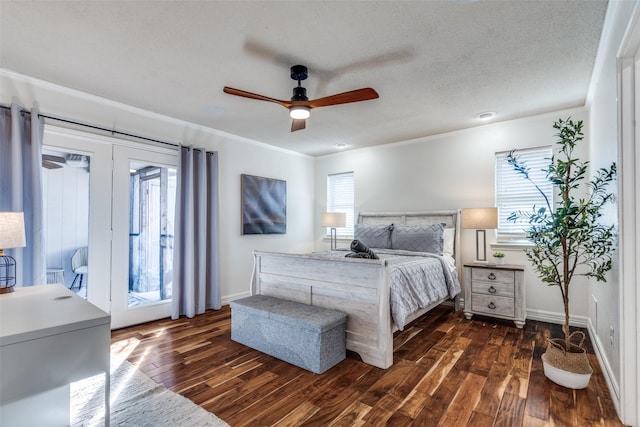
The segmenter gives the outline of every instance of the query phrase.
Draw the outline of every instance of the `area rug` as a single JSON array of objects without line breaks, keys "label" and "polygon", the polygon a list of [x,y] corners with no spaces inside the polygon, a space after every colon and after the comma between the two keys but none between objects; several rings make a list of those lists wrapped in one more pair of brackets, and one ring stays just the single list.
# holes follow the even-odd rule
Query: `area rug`
[{"label": "area rug", "polygon": [[[111,365],[111,426],[154,427],[160,426],[219,427],[229,426],[224,421],[187,399],[156,383],[138,370],[129,361],[114,359]],[[91,427],[104,426],[104,374],[71,384],[71,427]]]}]

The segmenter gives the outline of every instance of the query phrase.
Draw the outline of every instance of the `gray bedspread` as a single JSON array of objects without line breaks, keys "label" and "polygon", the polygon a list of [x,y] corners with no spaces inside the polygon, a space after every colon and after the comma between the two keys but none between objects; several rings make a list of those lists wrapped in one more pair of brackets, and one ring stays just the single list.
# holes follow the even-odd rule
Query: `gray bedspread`
[{"label": "gray bedspread", "polygon": [[[452,298],[461,292],[460,284],[453,268],[445,257],[429,253],[379,249],[375,249],[376,253],[381,260],[385,260],[389,269],[390,284],[391,315],[399,330],[403,330],[409,316],[418,310],[447,297]],[[331,256],[344,256],[344,250],[327,253]]]}]

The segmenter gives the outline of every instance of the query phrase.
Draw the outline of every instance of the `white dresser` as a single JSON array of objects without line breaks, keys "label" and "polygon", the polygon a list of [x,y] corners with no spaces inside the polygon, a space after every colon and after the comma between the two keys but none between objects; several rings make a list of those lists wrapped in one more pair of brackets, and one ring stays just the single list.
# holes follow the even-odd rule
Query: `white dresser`
[{"label": "white dresser", "polygon": [[468,263],[464,265],[464,291],[465,295],[464,312],[467,319],[471,319],[474,314],[483,315],[512,320],[518,328],[522,328],[526,319],[526,297],[524,283],[524,266],[518,265],[499,265]]},{"label": "white dresser", "polygon": [[16,288],[14,293],[0,295],[0,425],[39,426],[69,425],[69,383],[102,373],[105,373],[105,425],[109,426],[110,315],[68,290],[65,286],[56,284]]}]

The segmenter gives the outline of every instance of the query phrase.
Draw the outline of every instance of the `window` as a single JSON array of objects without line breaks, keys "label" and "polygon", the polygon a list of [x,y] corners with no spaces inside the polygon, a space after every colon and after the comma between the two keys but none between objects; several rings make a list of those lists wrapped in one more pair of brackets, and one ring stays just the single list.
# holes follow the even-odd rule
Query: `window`
[{"label": "window", "polygon": [[[346,212],[346,227],[336,229],[337,236],[345,237],[349,237],[353,236],[354,230],[354,172],[347,172],[345,173],[331,174],[327,176],[327,212]],[[329,234],[329,228],[326,233]]]},{"label": "window", "polygon": [[[499,211],[498,226],[498,232],[499,240],[516,240],[523,237],[528,224],[521,221],[515,223],[506,220],[512,212],[520,210],[530,210],[534,207],[546,207],[546,203],[544,198],[531,182],[515,171],[512,166],[508,164],[506,158],[510,152],[498,152],[495,159],[495,201]],[[547,169],[553,151],[550,146],[542,147],[524,150],[517,150],[515,154],[521,162],[525,163],[529,171],[529,176],[541,189],[551,202],[553,199],[553,186],[546,178],[546,174],[542,169]]]}]

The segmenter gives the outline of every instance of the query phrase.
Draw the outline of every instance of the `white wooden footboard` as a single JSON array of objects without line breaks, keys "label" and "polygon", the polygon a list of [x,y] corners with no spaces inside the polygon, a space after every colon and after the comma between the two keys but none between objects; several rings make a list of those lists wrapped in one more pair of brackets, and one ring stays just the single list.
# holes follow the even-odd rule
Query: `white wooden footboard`
[{"label": "white wooden footboard", "polygon": [[385,260],[372,260],[341,258],[336,259],[307,255],[261,252],[255,251],[254,256],[254,269],[252,279],[252,293],[272,296],[322,307],[336,309],[348,314],[346,329],[346,348],[359,354],[365,363],[385,369],[393,365],[393,342],[392,323],[390,315],[390,296],[388,271]]},{"label": "white wooden footboard", "polygon": [[[347,335],[346,348],[359,354],[364,362],[385,369],[393,365],[393,333],[395,329],[390,313],[390,288],[388,268],[384,260],[376,260],[341,258],[329,258],[311,255],[288,254],[256,251],[254,255],[254,269],[252,279],[252,294],[262,294],[342,311],[348,314],[346,329]],[[444,223],[445,227],[454,229],[454,256],[457,267],[461,265],[459,246],[460,240],[460,210],[441,210],[439,211],[415,212],[359,213],[358,224],[392,224],[410,225]],[[441,300],[413,314],[408,321],[415,319],[439,304],[445,300]],[[456,309],[461,308],[460,299],[456,296]]]}]

